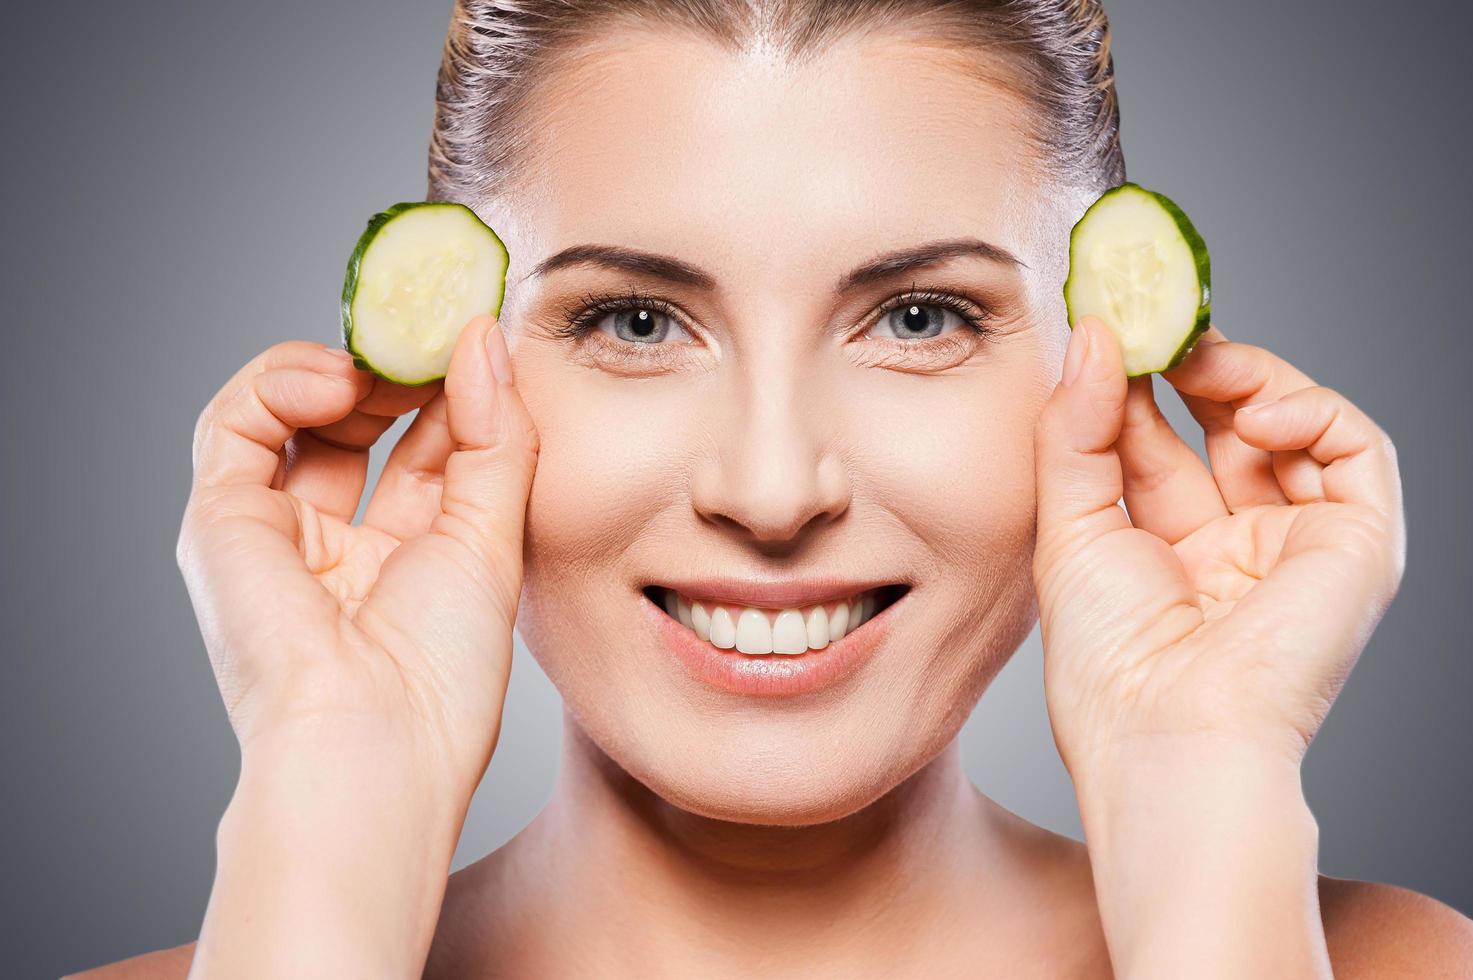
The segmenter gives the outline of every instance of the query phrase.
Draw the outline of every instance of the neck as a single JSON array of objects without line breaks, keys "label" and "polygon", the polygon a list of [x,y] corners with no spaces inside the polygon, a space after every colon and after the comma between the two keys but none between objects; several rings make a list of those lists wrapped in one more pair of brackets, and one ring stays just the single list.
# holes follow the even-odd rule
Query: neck
[{"label": "neck", "polygon": [[566,726],[562,768],[552,800],[523,838],[523,868],[541,879],[564,927],[604,935],[627,956],[658,949],[662,963],[683,946],[697,959],[716,950],[782,952],[790,966],[794,955],[815,955],[832,968],[835,948],[862,958],[875,948],[894,950],[897,929],[913,942],[921,931],[947,921],[963,898],[975,913],[977,885],[1002,871],[1004,823],[995,807],[978,794],[964,776],[956,743],[883,797],[845,818],[813,826],[775,827],[708,819],[673,807],[618,767],[570,720]]}]

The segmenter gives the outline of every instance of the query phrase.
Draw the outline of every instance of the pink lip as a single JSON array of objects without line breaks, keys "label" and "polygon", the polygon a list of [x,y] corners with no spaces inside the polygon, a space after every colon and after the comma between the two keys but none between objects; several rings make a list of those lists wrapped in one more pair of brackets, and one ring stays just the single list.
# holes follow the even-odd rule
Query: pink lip
[{"label": "pink lip", "polygon": [[742,654],[734,650],[724,650],[704,641],[640,592],[641,605],[657,636],[678,662],[700,681],[726,692],[751,696],[790,697],[813,692],[835,684],[857,671],[889,634],[893,618],[891,612],[906,601],[914,589],[907,589],[903,595],[856,630],[821,650],[813,650],[798,656]]}]

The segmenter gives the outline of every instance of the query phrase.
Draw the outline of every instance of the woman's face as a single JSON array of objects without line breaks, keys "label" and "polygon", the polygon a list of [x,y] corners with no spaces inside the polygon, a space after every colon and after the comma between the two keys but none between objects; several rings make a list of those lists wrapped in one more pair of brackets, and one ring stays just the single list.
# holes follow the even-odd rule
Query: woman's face
[{"label": "woman's face", "polygon": [[[528,512],[525,588],[516,624],[586,735],[621,767],[671,803],[698,814],[746,822],[798,825],[841,817],[871,802],[931,760],[954,736],[985,687],[1035,622],[1030,570],[1034,517],[1032,427],[1057,374],[1067,333],[1060,294],[1068,232],[1084,201],[1047,181],[1025,133],[1028,108],[1011,93],[966,71],[958,54],[891,33],[840,42],[798,69],[759,52],[736,56],[685,33],[621,29],[541,80],[531,114],[538,128],[513,192],[483,210],[511,251],[504,320],[520,388],[542,438]],[[739,601],[722,603],[743,641],[725,649],[667,616],[653,587],[683,583],[695,601],[719,594],[720,579],[818,585],[827,620],[848,593],[872,584],[909,586],[897,603],[848,638],[797,656],[740,652],[757,632]],[[804,630],[814,627],[813,602],[774,601],[764,623],[793,605]],[[574,337],[565,328],[597,297],[611,297]],[[960,242],[920,256],[904,254],[921,246]]]}]

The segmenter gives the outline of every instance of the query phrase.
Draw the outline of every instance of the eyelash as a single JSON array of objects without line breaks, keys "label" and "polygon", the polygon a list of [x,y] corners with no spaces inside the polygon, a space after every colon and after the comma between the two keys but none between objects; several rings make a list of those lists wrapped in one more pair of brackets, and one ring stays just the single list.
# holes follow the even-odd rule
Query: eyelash
[{"label": "eyelash", "polygon": [[[555,335],[566,338],[577,338],[594,331],[605,314],[632,308],[649,310],[671,318],[685,327],[683,316],[675,305],[658,297],[631,289],[621,294],[585,294],[579,304],[565,309],[562,322],[554,328]],[[886,301],[871,318],[876,321],[898,308],[914,304],[939,306],[957,314],[966,328],[985,340],[994,332],[988,323],[994,316],[990,309],[964,297],[931,289],[919,289],[913,284],[910,289]],[[632,343],[613,338],[607,343],[619,357],[639,358],[647,355],[627,349],[657,349],[669,345]],[[917,342],[891,338],[879,338],[912,350],[955,343],[942,335]]]}]

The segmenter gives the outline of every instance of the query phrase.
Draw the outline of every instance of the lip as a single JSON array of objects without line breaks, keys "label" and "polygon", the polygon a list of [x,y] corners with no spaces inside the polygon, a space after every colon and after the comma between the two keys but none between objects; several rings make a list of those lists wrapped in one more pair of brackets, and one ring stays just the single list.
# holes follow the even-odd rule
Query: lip
[{"label": "lip", "polygon": [[[672,617],[640,589],[636,594],[657,638],[683,668],[701,682],[725,692],[755,697],[788,698],[815,692],[837,684],[860,669],[889,635],[895,617],[893,611],[904,606],[914,589],[906,583],[875,583],[906,586],[904,592],[853,632],[819,650],[812,650],[800,655],[750,655],[713,646]],[[820,600],[836,593],[819,592],[817,596]],[[860,585],[855,591],[865,591]]]},{"label": "lip", "polygon": [[733,578],[716,578],[651,581],[644,585],[669,588],[694,600],[719,604],[759,607],[769,609],[785,609],[843,600],[872,589],[905,583],[875,579],[865,580],[831,576],[767,581]]}]

